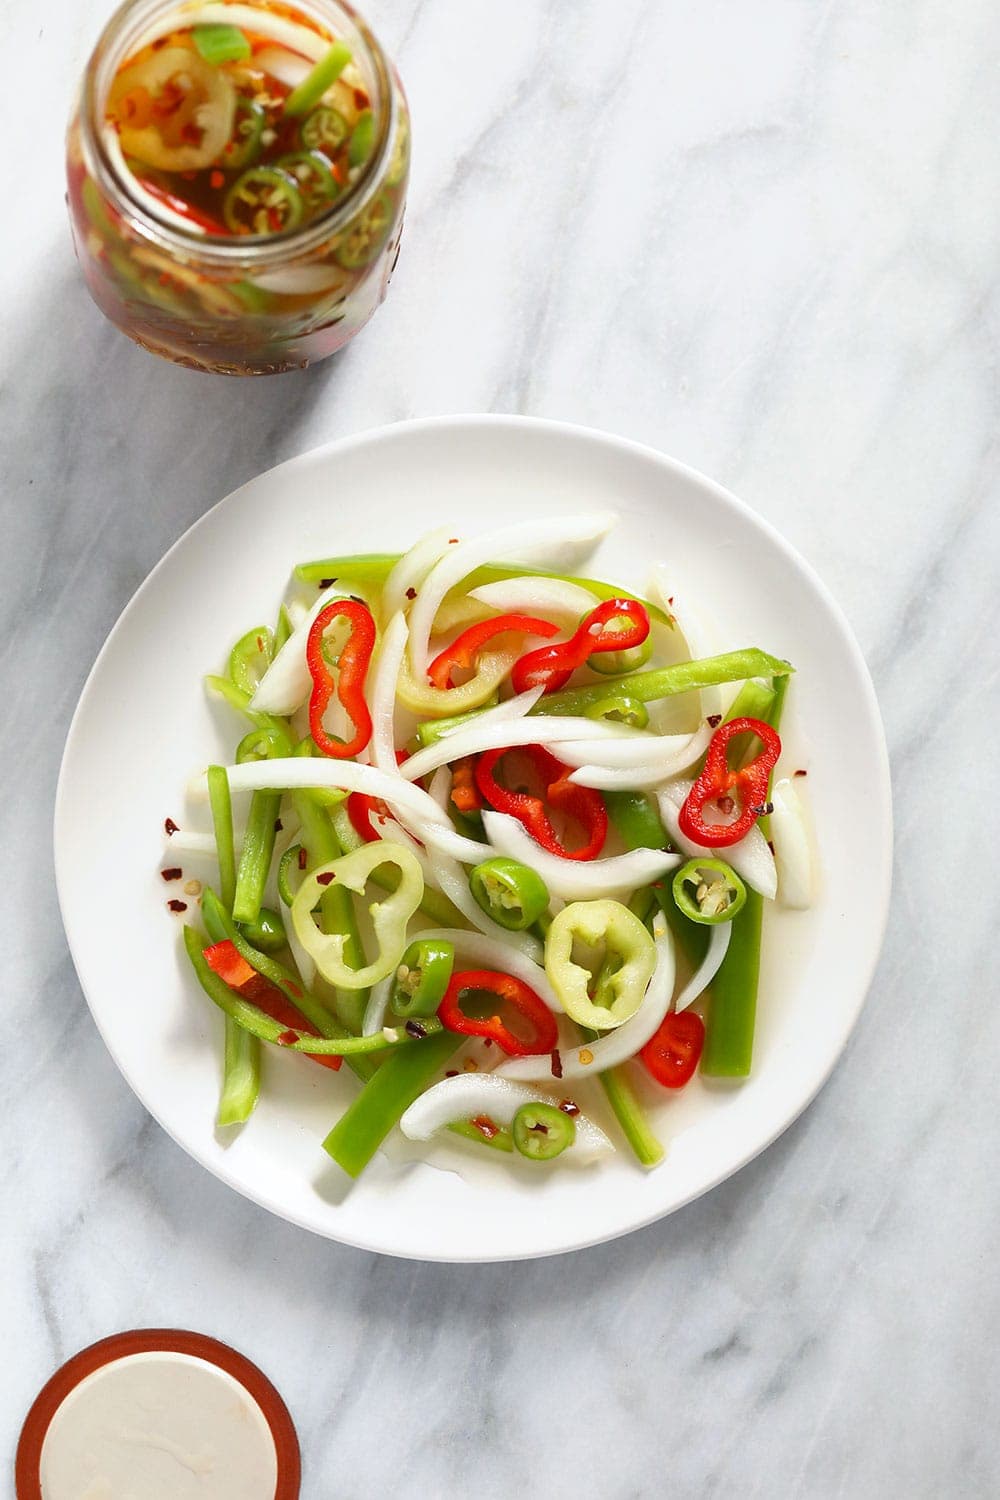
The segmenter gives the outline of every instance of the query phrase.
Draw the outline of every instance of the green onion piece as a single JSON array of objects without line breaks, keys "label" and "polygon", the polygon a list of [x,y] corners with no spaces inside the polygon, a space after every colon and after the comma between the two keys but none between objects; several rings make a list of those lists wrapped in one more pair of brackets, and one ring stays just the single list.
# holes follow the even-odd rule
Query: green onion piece
[{"label": "green onion piece", "polygon": [[362,165],[370,157],[375,141],[375,119],[371,110],[364,110],[359,115],[348,144],[348,163],[351,168]]},{"label": "green onion piece", "polygon": [[[703,1074],[710,1077],[747,1077],[752,1065],[764,900],[757,891],[749,890],[742,910],[733,921],[729,947],[713,982],[706,1017],[706,1038],[700,1066]],[[767,720],[775,730],[779,728],[788,678],[780,677],[774,682],[774,699]],[[767,837],[767,821],[762,818],[759,823]]]},{"label": "green onion piece", "polygon": [[434,1082],[462,1041],[462,1037],[446,1032],[392,1052],[344,1113],[324,1142],[324,1149],[350,1177],[357,1178],[410,1104]]},{"label": "green onion piece", "polygon": [[191,29],[195,47],[203,59],[215,67],[233,61],[243,61],[250,57],[252,50],[250,42],[243,32],[233,25],[225,23],[209,23],[196,26]]},{"label": "green onion piece", "polygon": [[616,688],[641,701],[648,702],[700,688],[762,676],[782,677],[794,671],[791,664],[756,648],[746,648],[741,650],[637,673],[576,689],[568,689],[545,696],[531,709],[532,714],[584,715],[589,709]]},{"label": "green onion piece", "polygon": [[[259,1095],[261,1062],[260,1041],[237,1024],[233,1018],[225,1014],[223,1074],[217,1117],[218,1126],[244,1123],[253,1112]],[[211,908],[205,915],[206,928],[212,941],[223,941],[228,933],[217,911]],[[198,938],[198,955],[205,972],[216,978],[201,956],[201,942]],[[194,928],[185,927],[185,943],[190,957],[193,951],[187,936]],[[201,973],[196,965],[196,972],[201,980]]]},{"label": "green onion piece", "polygon": [[280,811],[281,793],[267,790],[258,790],[253,793],[236,879],[236,885],[232,909],[234,920],[239,923],[255,922],[258,918],[273,855],[276,832],[275,825]]},{"label": "green onion piece", "polygon": [[232,908],[235,893],[236,871],[231,800],[228,778],[225,768],[218,766],[212,766],[208,769],[207,776],[210,805],[216,842],[222,900],[228,909]]},{"label": "green onion piece", "polygon": [[301,83],[289,95],[285,102],[284,111],[289,116],[300,116],[309,111],[341,74],[352,58],[351,50],[342,42],[334,43]]}]

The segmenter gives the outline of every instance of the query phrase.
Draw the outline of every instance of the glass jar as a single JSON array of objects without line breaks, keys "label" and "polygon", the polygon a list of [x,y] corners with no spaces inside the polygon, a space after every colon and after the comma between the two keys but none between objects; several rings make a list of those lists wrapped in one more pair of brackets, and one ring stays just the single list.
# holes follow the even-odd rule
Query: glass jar
[{"label": "glass jar", "polygon": [[[384,297],[399,251],[409,165],[409,118],[400,80],[366,23],[342,0],[296,0],[271,6],[267,0],[244,0],[239,4],[178,4],[176,0],[129,0],[108,23],[88,64],[67,137],[68,204],[77,253],[92,296],[107,317],[140,345],[173,361],[207,371],[234,374],[268,374],[303,367],[339,350],[364,326]],[[271,234],[230,235],[208,232],[161,206],[127,167],[114,126],[106,122],[106,101],[119,65],[152,39],[208,19],[252,25],[251,11],[277,25],[302,20],[327,47],[334,39],[346,41],[366,93],[374,127],[371,150],[361,170],[327,209],[300,227]]]}]

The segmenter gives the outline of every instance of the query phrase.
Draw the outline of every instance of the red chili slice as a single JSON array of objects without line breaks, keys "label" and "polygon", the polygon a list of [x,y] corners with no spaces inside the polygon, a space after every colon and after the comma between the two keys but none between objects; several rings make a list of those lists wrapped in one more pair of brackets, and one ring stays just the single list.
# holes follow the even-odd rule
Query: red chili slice
[{"label": "red chili slice", "polygon": [[565,847],[556,835],[542,799],[525,792],[513,792],[495,780],[494,769],[501,758],[511,752],[507,749],[492,750],[480,755],[476,765],[476,784],[485,802],[494,810],[514,816],[540,845],[549,852],[572,860],[591,860],[599,854],[606,839],[608,824],[607,811],[599,792],[568,781],[572,770],[539,744],[519,748],[531,761],[544,784],[546,801],[552,808],[566,813],[580,825],[585,837],[585,844],[572,850]]},{"label": "red chili slice", "polygon": [[[309,721],[312,738],[323,754],[338,759],[353,758],[368,745],[373,725],[364,693],[365,680],[375,645],[376,629],[373,617],[366,605],[354,600],[335,600],[325,607],[312,623],[307,640],[306,659],[313,687],[309,703]],[[340,653],[338,677],[335,681],[324,653],[323,642],[326,630],[337,617],[346,618],[351,628],[349,636]],[[328,735],[323,725],[323,717],[335,691],[355,730],[354,737],[343,745]]]},{"label": "red chili slice", "polygon": [[691,1010],[668,1014],[655,1035],[640,1051],[641,1060],[654,1079],[666,1088],[679,1089],[689,1082],[698,1064],[704,1046],[705,1026],[700,1016]]},{"label": "red chili slice", "polygon": [[558,633],[558,626],[545,620],[517,614],[507,614],[472,625],[435,657],[428,667],[427,674],[432,685],[439,689],[451,689],[453,672],[457,669],[471,669],[484,645],[500,634],[513,631],[548,638]]},{"label": "red chili slice", "polygon": [[[447,1029],[460,1034],[484,1037],[496,1042],[508,1055],[515,1056],[550,1054],[559,1038],[555,1017],[540,996],[524,982],[508,974],[489,970],[472,970],[453,973],[445,994],[438,1008],[438,1017]],[[490,995],[512,1007],[534,1027],[534,1037],[526,1041],[514,1034],[507,1026],[499,1014],[480,1019],[466,1015],[461,1006],[462,996],[471,992]]]},{"label": "red chili slice", "polygon": [[[649,635],[650,625],[648,612],[639,601],[627,598],[615,598],[604,602],[588,613],[569,640],[531,651],[515,662],[512,674],[512,684],[516,693],[540,686],[546,695],[563,687],[576,669],[583,666],[590,656],[610,651],[623,651],[641,645]],[[606,628],[613,621],[613,628]]]},{"label": "red chili slice", "polygon": [[[736,843],[748,834],[759,816],[765,811],[770,776],[781,751],[781,739],[771,726],[755,718],[744,717],[729,721],[716,730],[709,744],[703,769],[693,784],[680,810],[678,820],[680,831],[693,842],[704,847],[726,847]],[[749,764],[738,770],[731,769],[727,761],[727,748],[733,737],[752,732],[762,743],[763,749]],[[728,822],[706,822],[704,815],[705,808],[714,803],[721,815],[731,811],[737,800],[739,805],[736,817]]]}]

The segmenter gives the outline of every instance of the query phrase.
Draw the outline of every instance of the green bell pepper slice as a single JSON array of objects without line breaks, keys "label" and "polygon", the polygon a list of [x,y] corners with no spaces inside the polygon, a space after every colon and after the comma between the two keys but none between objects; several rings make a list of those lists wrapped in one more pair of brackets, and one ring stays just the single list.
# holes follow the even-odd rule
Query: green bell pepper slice
[{"label": "green bell pepper slice", "polygon": [[[637,916],[621,903],[608,898],[570,903],[554,918],[545,941],[545,971],[567,1014],[579,1024],[602,1032],[617,1027],[638,1011],[656,964],[656,951],[652,936]],[[590,997],[595,974],[572,959],[575,940],[593,949],[603,944],[606,952],[600,970],[600,998],[608,1003],[598,1003]]]},{"label": "green bell pepper slice", "polygon": [[690,920],[701,924],[712,925],[732,920],[742,909],[747,900],[747,890],[742,880],[730,866],[721,859],[697,857],[688,861],[675,873],[672,886],[674,900],[681,913]]},{"label": "green bell pepper slice", "polygon": [[[293,929],[306,952],[313,958],[321,975],[330,983],[345,989],[363,989],[387,977],[398,966],[406,948],[406,927],[423,897],[424,883],[420,864],[410,849],[380,840],[322,865],[306,875],[290,906]],[[343,932],[323,933],[316,927],[312,913],[331,883],[338,889],[362,893],[373,870],[385,864],[397,867],[400,877],[396,890],[383,901],[371,903],[369,909],[378,950],[374,959],[357,969],[346,962],[345,948],[346,938]]]},{"label": "green bell pepper slice", "polygon": [[523,931],[529,928],[547,911],[550,900],[549,892],[542,878],[531,868],[511,858],[495,857],[476,865],[470,874],[470,890],[479,907],[500,926],[510,931]]},{"label": "green bell pepper slice", "polygon": [[574,1144],[576,1133],[575,1120],[556,1106],[540,1101],[522,1105],[514,1115],[511,1126],[514,1145],[519,1153],[530,1160],[543,1161],[553,1160]]},{"label": "green bell pepper slice", "polygon": [[408,946],[398,967],[390,998],[390,1005],[396,1015],[405,1018],[434,1016],[445,993],[454,967],[455,947],[449,940],[418,939]]}]

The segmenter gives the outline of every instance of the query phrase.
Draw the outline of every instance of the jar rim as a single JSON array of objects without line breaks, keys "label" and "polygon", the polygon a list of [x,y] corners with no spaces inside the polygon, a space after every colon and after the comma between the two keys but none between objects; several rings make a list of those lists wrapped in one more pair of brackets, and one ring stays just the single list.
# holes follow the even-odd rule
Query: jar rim
[{"label": "jar rim", "polygon": [[[371,69],[377,88],[373,111],[378,126],[374,147],[358,179],[331,206],[304,225],[267,235],[220,236],[186,229],[154,213],[135,191],[132,174],[122,169],[107,150],[102,131],[104,98],[116,68],[149,23],[174,11],[183,16],[185,0],[124,0],[103,28],[86,66],[82,86],[80,112],[81,139],[90,169],[119,212],[125,213],[134,230],[173,254],[194,253],[204,263],[222,265],[252,261],[259,266],[277,263],[327,245],[332,236],[354,219],[376,197],[395,137],[398,106],[388,58],[373,31],[348,0],[288,0],[289,6],[322,24],[332,20],[349,26]],[[222,12],[232,3],[267,12],[267,0],[210,0]]]}]

